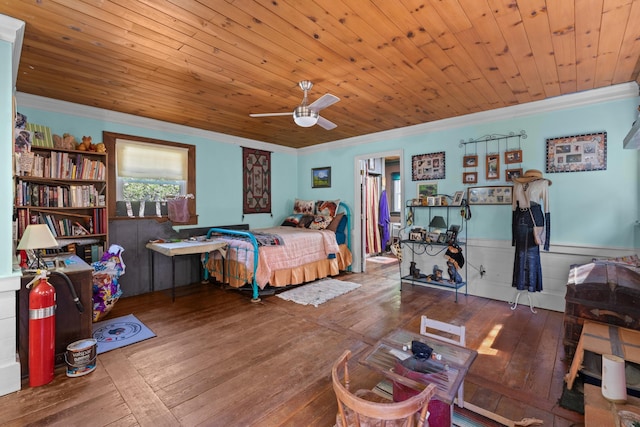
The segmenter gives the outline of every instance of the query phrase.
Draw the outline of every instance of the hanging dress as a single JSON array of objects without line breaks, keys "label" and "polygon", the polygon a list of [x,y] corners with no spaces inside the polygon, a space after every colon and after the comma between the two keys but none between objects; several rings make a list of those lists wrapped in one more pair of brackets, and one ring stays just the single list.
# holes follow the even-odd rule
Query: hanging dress
[{"label": "hanging dress", "polygon": [[536,225],[545,227],[546,240],[543,249],[549,251],[550,223],[550,216],[548,198],[549,181],[545,179],[537,179],[526,182],[514,182],[512,209],[512,246],[515,246],[515,253],[512,286],[520,290],[526,290],[530,292],[538,292],[543,290],[541,263],[540,264],[540,247],[534,242],[532,214]]},{"label": "hanging dress", "polygon": [[380,227],[381,231],[381,250],[385,252],[390,239],[390,229],[391,223],[389,206],[386,189],[384,189],[381,194],[380,198],[379,209],[379,216],[378,223]]}]

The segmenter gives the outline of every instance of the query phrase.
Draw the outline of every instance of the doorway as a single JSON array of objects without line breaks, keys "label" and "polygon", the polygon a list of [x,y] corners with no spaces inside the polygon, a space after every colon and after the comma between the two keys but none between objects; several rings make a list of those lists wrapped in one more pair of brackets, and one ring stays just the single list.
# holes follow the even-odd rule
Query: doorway
[{"label": "doorway", "polygon": [[[404,181],[401,174],[404,169],[403,150],[397,150],[356,156],[354,166],[354,213],[353,230],[354,236],[352,248],[353,254],[353,260],[352,271],[357,272],[366,272],[367,243],[367,224],[376,224],[378,219],[375,214],[375,209],[368,209],[368,200],[376,200],[376,195],[366,189],[373,184],[369,180],[369,172],[371,168],[375,171],[374,175],[379,174],[380,195],[383,189],[388,193],[393,189],[393,185],[385,170],[385,165],[389,160],[397,163],[397,173],[394,177],[399,182],[395,184],[399,190],[401,195],[405,195]],[[399,213],[394,210],[394,196],[389,194],[389,205],[390,211],[396,213],[400,224],[398,228],[402,228],[404,221],[404,210],[402,202]],[[400,195],[401,200],[405,197]],[[376,168],[379,164],[380,169]]]}]

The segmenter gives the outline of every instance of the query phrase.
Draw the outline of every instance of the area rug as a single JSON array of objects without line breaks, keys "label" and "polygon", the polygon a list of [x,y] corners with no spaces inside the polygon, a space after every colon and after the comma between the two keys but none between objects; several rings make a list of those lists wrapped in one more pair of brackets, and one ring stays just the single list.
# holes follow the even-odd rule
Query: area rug
[{"label": "area rug", "polygon": [[305,285],[300,286],[284,292],[277,294],[277,297],[303,305],[312,305],[315,307],[325,302],[356,289],[361,286],[360,284],[333,279],[320,279]]},{"label": "area rug", "polygon": [[452,421],[452,425],[456,427],[494,427],[502,424],[497,423],[487,418],[482,416],[458,407],[454,405],[454,409]]},{"label": "area rug", "polygon": [[130,345],[157,336],[133,315],[129,315],[97,322],[93,326],[93,338],[97,340],[97,354],[99,354],[118,348]]},{"label": "area rug", "polygon": [[399,260],[397,258],[393,257],[375,256],[377,257],[371,257],[367,258],[368,263],[369,262],[385,264],[395,263]]}]

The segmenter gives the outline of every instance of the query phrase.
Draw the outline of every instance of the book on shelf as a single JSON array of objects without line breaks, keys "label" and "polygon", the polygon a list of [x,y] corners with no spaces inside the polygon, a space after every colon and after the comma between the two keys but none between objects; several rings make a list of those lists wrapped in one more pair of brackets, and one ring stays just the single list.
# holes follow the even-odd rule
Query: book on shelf
[{"label": "book on shelf", "polygon": [[51,151],[48,155],[36,153],[31,164],[31,169],[27,174],[34,177],[61,179],[92,180],[104,180],[106,175],[106,163],[102,160],[89,157],[89,155],[80,153],[76,154],[65,152]]},{"label": "book on shelf", "polygon": [[67,251],[71,253],[75,253],[79,257],[89,264],[99,261],[102,257],[104,253],[104,246],[100,243],[83,244],[77,243],[72,243],[67,246]]},{"label": "book on shelf", "polygon": [[52,185],[29,182],[23,180],[19,180],[16,185],[16,198],[15,202],[16,206],[59,207],[87,208],[99,206],[104,208],[105,204],[105,197],[100,197],[101,195],[97,188],[93,184],[83,185]]}]

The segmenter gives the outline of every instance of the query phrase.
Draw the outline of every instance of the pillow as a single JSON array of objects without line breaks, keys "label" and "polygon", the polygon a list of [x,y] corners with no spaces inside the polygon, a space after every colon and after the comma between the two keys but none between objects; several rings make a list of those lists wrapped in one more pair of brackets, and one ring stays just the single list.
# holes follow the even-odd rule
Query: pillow
[{"label": "pillow", "polygon": [[349,232],[347,229],[347,224],[348,220],[347,216],[343,216],[337,227],[336,233],[338,236],[342,236],[344,237]]},{"label": "pillow", "polygon": [[294,214],[315,214],[315,200],[305,200],[295,199],[293,211]]},{"label": "pillow", "polygon": [[340,200],[339,199],[335,200],[331,200],[327,201],[318,200],[316,203],[316,214],[321,215],[335,217],[337,213],[339,204],[340,204]]},{"label": "pillow", "polygon": [[340,223],[340,222],[344,216],[344,213],[339,213],[341,214],[336,215],[333,219],[329,226],[328,225],[327,230],[334,231],[332,232],[337,232],[338,227]]},{"label": "pillow", "polygon": [[319,230],[323,230],[327,228],[331,223],[333,219],[333,217],[326,215],[316,215],[313,221],[309,226],[308,228],[310,229]]},{"label": "pillow", "polygon": [[314,215],[302,215],[302,218],[301,218],[297,227],[302,228],[309,228],[310,224],[314,221],[315,217]]},{"label": "pillow", "polygon": [[302,219],[303,215],[301,214],[294,214],[292,215],[291,215],[286,218],[285,219],[281,225],[283,226],[298,227],[300,222]]}]

